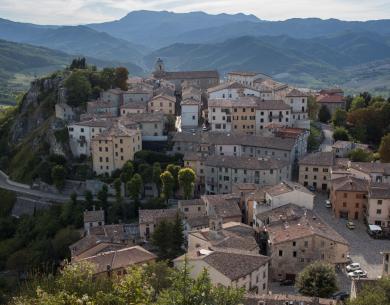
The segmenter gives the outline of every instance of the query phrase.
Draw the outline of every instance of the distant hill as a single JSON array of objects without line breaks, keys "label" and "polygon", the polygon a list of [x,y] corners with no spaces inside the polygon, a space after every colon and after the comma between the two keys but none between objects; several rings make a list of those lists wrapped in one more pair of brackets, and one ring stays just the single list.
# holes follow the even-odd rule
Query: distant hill
[{"label": "distant hill", "polygon": [[59,50],[74,55],[83,55],[110,61],[131,62],[138,61],[150,50],[143,46],[131,43],[131,42],[113,37],[106,33],[96,31],[90,28],[83,26],[71,26],[55,27],[39,26],[31,24],[18,23],[2,19],[0,19],[0,39],[4,39],[10,41],[27,43],[35,45],[44,46],[53,49]]},{"label": "distant hill", "polygon": [[274,36],[256,37],[246,36],[212,44],[175,44],[155,51],[145,57],[145,63],[151,68],[156,56],[164,59],[168,70],[186,70],[217,69],[223,74],[229,71],[238,70],[260,71],[272,75],[280,80],[301,86],[310,86],[319,87],[347,83],[351,86],[354,77],[359,75],[360,80],[364,80],[364,69],[356,67],[363,65],[370,66],[370,77],[376,77],[372,71],[377,67],[381,67],[379,77],[373,84],[380,84],[382,90],[384,86],[390,91],[390,85],[384,85],[383,78],[387,76],[385,70],[390,74],[390,67],[383,63],[390,59],[390,43],[388,37],[377,34],[348,32],[333,36],[308,39],[298,39],[285,36]]},{"label": "distant hill", "polygon": [[390,20],[376,20],[363,22],[357,21],[344,21],[333,19],[308,18],[304,19],[296,18],[283,21],[267,21],[261,20],[254,16],[241,14],[231,15],[226,14],[212,15],[201,12],[181,13],[145,11],[134,11],[119,20],[97,24],[87,25],[96,30],[108,33],[113,36],[137,43],[141,43],[153,48],[159,48],[176,43],[197,43],[222,42],[226,40],[243,36],[275,36],[286,35],[295,38],[311,38],[349,31],[364,32],[373,32],[379,34],[390,34]]},{"label": "distant hill", "polygon": [[[34,77],[46,74],[63,68],[70,63],[74,56],[63,52],[42,47],[2,40],[0,40],[0,103],[9,103],[14,102],[14,98],[13,94],[20,91],[26,90],[30,82]],[[96,59],[87,56],[87,63],[95,65],[99,67],[105,67],[126,66],[132,75],[143,75],[143,69],[133,63],[121,63],[117,61],[112,61]]]},{"label": "distant hill", "polygon": [[143,44],[152,47],[159,47],[177,42],[176,37],[181,34],[191,31],[227,25],[232,23],[245,21],[256,22],[261,22],[258,18],[252,15],[238,14],[233,15],[225,14],[212,15],[202,12],[180,13],[176,13],[164,11],[159,12],[142,10],[143,11],[134,11],[119,20],[115,21],[96,24],[89,24],[88,26],[98,31],[109,33],[110,35],[130,41]]}]

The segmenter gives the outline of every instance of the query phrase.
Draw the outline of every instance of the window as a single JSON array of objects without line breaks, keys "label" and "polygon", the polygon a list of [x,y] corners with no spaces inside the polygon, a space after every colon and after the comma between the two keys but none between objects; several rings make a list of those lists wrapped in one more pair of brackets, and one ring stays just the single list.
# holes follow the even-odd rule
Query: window
[{"label": "window", "polygon": [[345,202],[343,202],[343,207],[346,207],[347,205],[347,203]]},{"label": "window", "polygon": [[304,245],[307,249],[308,245],[308,241],[305,241],[304,244]]},{"label": "window", "polygon": [[292,243],[294,247],[296,246],[296,242],[294,240],[293,243]]},{"label": "window", "polygon": [[380,215],[382,211],[381,209],[377,209],[376,212],[377,215]]},{"label": "window", "polygon": [[279,250],[279,256],[283,256],[283,250]]},{"label": "window", "polygon": [[347,198],[348,196],[347,192],[346,194],[345,192],[343,195],[344,198]]},{"label": "window", "polygon": [[323,168],[323,172],[328,172],[328,168]]},{"label": "window", "polygon": [[297,252],[295,251],[293,251],[293,257],[297,257]]},{"label": "window", "polygon": [[318,172],[318,168],[313,168],[313,172]]},{"label": "window", "polygon": [[378,200],[377,203],[378,205],[382,205],[382,200]]},{"label": "window", "polygon": [[357,208],[359,208],[359,203],[356,203],[355,206]]}]

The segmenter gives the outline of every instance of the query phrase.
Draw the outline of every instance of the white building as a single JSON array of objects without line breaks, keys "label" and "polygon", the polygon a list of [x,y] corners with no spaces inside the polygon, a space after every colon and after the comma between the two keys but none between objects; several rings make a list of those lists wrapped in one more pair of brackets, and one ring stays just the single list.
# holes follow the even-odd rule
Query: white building
[{"label": "white building", "polygon": [[198,127],[200,108],[200,102],[194,99],[187,99],[181,102],[181,124],[182,128],[189,127]]},{"label": "white building", "polygon": [[259,91],[244,85],[238,82],[228,82],[209,89],[208,90],[209,99],[231,99],[236,100],[243,96],[254,96],[269,100],[273,98],[272,90],[265,90],[261,92]]},{"label": "white building", "polygon": [[311,192],[305,187],[297,183],[289,181],[284,181],[267,189],[266,188],[264,202],[256,202],[255,200],[254,207],[255,212],[254,215],[287,205],[291,203],[305,209],[311,210],[313,209],[314,199],[315,195]]},{"label": "white building", "polygon": [[229,83],[230,82],[237,82],[247,86],[254,87],[255,87],[255,81],[262,80],[271,80],[272,78],[266,74],[254,72],[239,71],[235,71],[233,72],[229,72],[227,75]]},{"label": "white building", "polygon": [[302,92],[296,89],[293,89],[287,94],[284,100],[286,104],[292,108],[292,117],[293,127],[299,128],[310,129],[310,122],[308,114],[308,107],[307,102],[308,98],[308,94]]},{"label": "white building", "polygon": [[69,142],[72,153],[74,157],[79,157],[82,155],[87,156],[91,156],[91,140],[96,136],[105,131],[112,126],[112,121],[109,119],[93,119],[91,120],[75,123],[68,125],[69,138]]}]

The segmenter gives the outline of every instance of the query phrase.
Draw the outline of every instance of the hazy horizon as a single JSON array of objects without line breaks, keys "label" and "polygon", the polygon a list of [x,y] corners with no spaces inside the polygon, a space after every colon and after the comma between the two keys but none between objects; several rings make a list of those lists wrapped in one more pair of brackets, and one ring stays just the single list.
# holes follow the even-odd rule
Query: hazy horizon
[{"label": "hazy horizon", "polygon": [[68,1],[58,0],[42,0],[37,2],[30,0],[18,0],[16,4],[15,0],[0,0],[0,18],[8,19],[13,21],[49,25],[79,25],[91,23],[97,23],[118,20],[133,11],[145,10],[154,11],[166,11],[178,13],[203,12],[214,15],[225,13],[230,14],[236,14],[241,13],[249,15],[255,15],[258,19],[273,21],[295,18],[306,18],[337,19],[349,21],[362,21],[384,19],[390,19],[390,0],[360,0],[358,5],[356,0],[317,0],[314,6],[312,0],[298,0],[294,1],[282,0],[248,0],[242,3],[235,0],[188,0],[184,1],[176,0],[75,0]]}]

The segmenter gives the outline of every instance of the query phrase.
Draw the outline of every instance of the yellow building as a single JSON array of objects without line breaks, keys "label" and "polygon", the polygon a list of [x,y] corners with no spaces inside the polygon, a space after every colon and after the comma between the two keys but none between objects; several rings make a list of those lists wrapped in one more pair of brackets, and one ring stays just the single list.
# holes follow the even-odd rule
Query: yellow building
[{"label": "yellow building", "polygon": [[176,101],[175,97],[166,95],[165,94],[161,94],[156,96],[148,102],[148,111],[153,113],[154,112],[162,112],[167,115],[175,115],[175,105]]},{"label": "yellow building", "polygon": [[122,168],[126,161],[134,159],[134,154],[142,149],[142,139],[140,129],[127,129],[122,125],[118,124],[93,139],[91,144],[92,150],[93,169],[96,174],[111,174],[114,170]]}]

